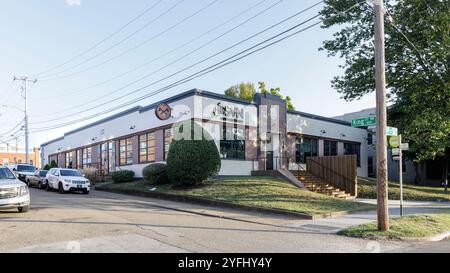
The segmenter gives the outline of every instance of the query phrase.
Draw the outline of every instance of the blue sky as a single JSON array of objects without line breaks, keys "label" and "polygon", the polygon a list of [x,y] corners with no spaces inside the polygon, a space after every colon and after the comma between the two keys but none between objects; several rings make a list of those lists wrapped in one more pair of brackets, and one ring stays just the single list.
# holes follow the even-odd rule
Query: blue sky
[{"label": "blue sky", "polygon": [[[234,20],[184,47],[139,69],[115,80],[81,92],[74,92],[106,81],[115,76],[131,70],[176,48],[205,32],[239,14],[262,0],[219,0],[207,9],[164,34],[157,36],[161,32],[204,7],[214,0],[184,0],[176,8],[124,42],[99,56],[88,61],[99,53],[104,51],[156,18],[180,0],[164,0],[143,16],[108,41],[68,64],[38,77],[39,83],[29,86],[29,108],[31,128],[54,125],[91,115],[141,96],[164,86],[215,63],[316,14],[322,6],[317,7],[265,34],[184,73],[102,107],[94,106],[116,98],[171,74],[246,38],[318,1],[283,0],[270,10],[188,57],[123,90],[116,90],[170,63],[274,4],[280,0],[267,0]],[[0,31],[2,39],[0,43],[0,105],[5,104],[23,108],[18,83],[13,84],[9,90],[4,90],[9,86],[13,75],[22,76],[34,75],[65,62],[92,46],[123,26],[158,0],[135,0],[131,1],[109,0],[42,0],[38,1],[24,0],[1,0],[0,19]],[[343,72],[338,67],[342,60],[327,57],[325,52],[317,51],[323,41],[330,38],[334,30],[326,30],[316,27],[292,38],[229,66],[139,102],[140,105],[146,105],[194,88],[220,93],[234,83],[265,81],[269,87],[281,87],[283,94],[291,96],[297,110],[327,116],[333,116],[375,106],[375,95],[367,96],[360,101],[348,103],[340,99],[338,93],[331,88],[330,80]],[[61,136],[65,132],[105,116],[99,116],[95,119],[48,131],[31,134],[31,143],[36,146],[45,141]],[[22,119],[22,113],[12,108],[2,108],[0,112],[0,134],[7,132]],[[88,71],[60,79],[45,80],[71,74],[99,64],[140,44],[144,45],[122,56]],[[145,44],[142,42],[158,36]],[[56,121],[44,122],[66,116]]]}]

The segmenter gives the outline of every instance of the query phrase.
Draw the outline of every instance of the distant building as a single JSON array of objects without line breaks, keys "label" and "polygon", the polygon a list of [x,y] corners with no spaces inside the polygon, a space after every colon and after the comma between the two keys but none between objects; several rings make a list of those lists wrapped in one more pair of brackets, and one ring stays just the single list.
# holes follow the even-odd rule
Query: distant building
[{"label": "distant building", "polygon": [[[23,148],[5,144],[0,144],[0,165],[6,166],[19,163],[25,163],[26,159],[26,154]],[[41,168],[40,151],[40,147],[31,149],[29,154],[30,164],[34,165],[39,168]]]},{"label": "distant building", "polygon": [[[441,182],[443,170],[440,162],[434,161],[428,161],[423,164],[421,172],[424,173],[424,178],[427,183],[437,185]],[[376,137],[374,133],[375,127],[372,132],[369,129],[367,134],[368,156],[368,171],[369,177],[376,177],[376,152],[375,148],[376,142]],[[347,113],[341,116],[333,117],[335,119],[350,122],[355,119],[376,116],[376,108],[369,108],[357,112]],[[404,158],[403,165],[403,178],[405,182],[415,182],[417,166],[410,160]],[[388,153],[388,170],[389,180],[399,181],[399,166],[398,161],[393,160],[392,152],[389,148]]]}]

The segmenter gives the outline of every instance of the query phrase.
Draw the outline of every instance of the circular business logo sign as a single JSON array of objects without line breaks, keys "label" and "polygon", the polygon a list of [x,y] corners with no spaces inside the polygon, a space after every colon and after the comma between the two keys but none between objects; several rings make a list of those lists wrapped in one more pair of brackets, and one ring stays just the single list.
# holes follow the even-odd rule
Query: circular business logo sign
[{"label": "circular business logo sign", "polygon": [[165,103],[162,103],[158,105],[155,111],[155,113],[158,118],[159,119],[163,121],[167,120],[171,117],[172,113],[171,112],[172,110],[169,105]]}]

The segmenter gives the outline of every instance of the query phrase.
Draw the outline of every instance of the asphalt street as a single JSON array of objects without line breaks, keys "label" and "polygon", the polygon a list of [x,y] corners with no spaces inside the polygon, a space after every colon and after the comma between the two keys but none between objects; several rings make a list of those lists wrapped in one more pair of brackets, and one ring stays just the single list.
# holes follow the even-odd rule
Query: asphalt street
[{"label": "asphalt street", "polygon": [[[285,219],[273,217],[266,221],[257,221],[262,218],[249,216],[237,220],[206,216],[192,208],[192,213],[188,204],[185,211],[170,209],[163,206],[166,202],[94,191],[88,196],[80,194],[63,194],[31,189],[32,206],[27,214],[19,214],[14,210],[0,212],[0,252],[141,252],[146,253],[165,252],[259,252],[268,253],[287,252],[291,253],[306,252],[450,252],[450,241],[437,243],[386,241],[381,242],[341,237],[325,231],[321,232],[313,228],[315,222],[309,222],[305,224],[305,220],[299,220],[302,224],[295,225],[295,220],[290,220],[288,226]],[[234,211],[228,215],[236,215],[242,213]],[[246,222],[241,219],[251,219]]]}]

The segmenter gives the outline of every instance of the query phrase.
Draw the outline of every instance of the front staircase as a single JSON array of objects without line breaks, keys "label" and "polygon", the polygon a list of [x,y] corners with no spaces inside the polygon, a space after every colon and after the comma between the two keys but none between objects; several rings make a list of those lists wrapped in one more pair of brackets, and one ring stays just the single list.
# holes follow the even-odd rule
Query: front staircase
[{"label": "front staircase", "polygon": [[314,175],[307,171],[291,171],[298,180],[310,191],[331,196],[338,198],[345,199],[354,199],[355,197],[348,193],[334,186],[322,179]]}]

